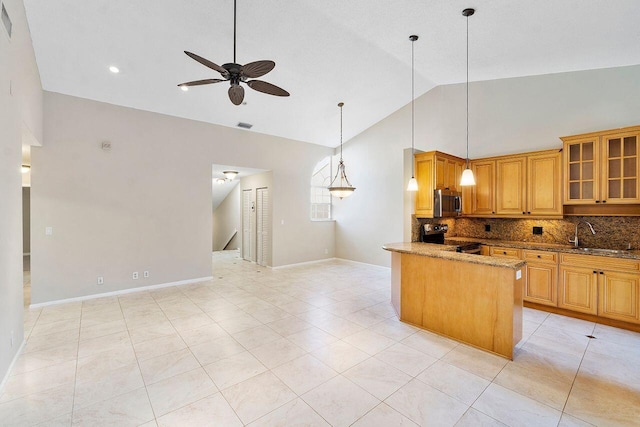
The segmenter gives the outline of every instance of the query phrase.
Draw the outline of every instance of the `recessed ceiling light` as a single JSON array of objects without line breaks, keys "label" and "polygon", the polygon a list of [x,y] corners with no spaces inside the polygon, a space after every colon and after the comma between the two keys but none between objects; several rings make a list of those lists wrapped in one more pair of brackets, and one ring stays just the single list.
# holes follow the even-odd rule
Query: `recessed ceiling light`
[{"label": "recessed ceiling light", "polygon": [[188,86],[182,85],[181,84],[180,89],[185,92],[189,90]]},{"label": "recessed ceiling light", "polygon": [[115,74],[119,73],[120,71],[118,67],[114,66],[110,66],[109,69],[109,71]]}]

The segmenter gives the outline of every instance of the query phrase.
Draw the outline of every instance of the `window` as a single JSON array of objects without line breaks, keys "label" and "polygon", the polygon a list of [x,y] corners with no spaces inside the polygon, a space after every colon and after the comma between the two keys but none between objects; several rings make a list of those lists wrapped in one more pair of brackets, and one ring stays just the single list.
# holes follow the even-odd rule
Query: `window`
[{"label": "window", "polygon": [[330,157],[326,157],[316,165],[311,178],[311,194],[310,198],[311,206],[311,220],[331,220],[331,196],[327,188],[331,182],[331,166]]}]

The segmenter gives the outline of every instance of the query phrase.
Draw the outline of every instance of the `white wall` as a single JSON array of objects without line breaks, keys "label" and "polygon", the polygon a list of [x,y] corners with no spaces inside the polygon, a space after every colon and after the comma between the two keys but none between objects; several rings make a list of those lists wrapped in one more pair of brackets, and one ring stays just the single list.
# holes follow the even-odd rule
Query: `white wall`
[{"label": "white wall", "polygon": [[[237,230],[237,233],[230,242],[229,249],[236,249],[240,247],[241,219],[241,210],[240,185],[238,180],[233,188],[227,196],[213,212],[212,216],[213,228],[213,251],[219,251],[223,250],[233,232]],[[217,184],[213,183],[213,191],[216,191]],[[231,185],[227,183],[223,185]]]},{"label": "white wall", "polygon": [[[616,68],[479,82],[470,84],[470,158],[562,147],[559,136],[640,124],[640,66]],[[350,140],[344,147],[344,157],[351,183],[358,188],[351,198],[335,203],[336,224],[336,256],[353,260],[386,266],[390,265],[390,255],[379,248],[385,243],[403,241],[409,231],[410,217],[403,213],[407,205],[404,193],[406,179],[403,164],[403,150],[411,146],[410,104]],[[465,84],[438,86],[415,101],[416,117],[415,142],[417,150],[428,151],[436,149],[465,158]]]},{"label": "white wall", "polygon": [[[273,216],[277,221],[284,220],[286,225],[273,228],[273,266],[327,258],[322,248],[333,245],[334,236],[324,224],[312,223],[309,219],[309,179],[316,163],[331,152],[330,148],[285,139],[127,108],[45,91],[45,146],[32,149],[33,170],[31,195],[32,217],[32,302],[37,303],[203,277],[211,276],[211,164],[228,164],[273,171]],[[131,272],[150,270],[150,279],[132,280]],[[313,248],[301,243],[300,235],[315,241]],[[99,148],[105,139],[113,145],[109,152]],[[45,227],[53,227],[53,235],[45,237]],[[104,276],[104,286],[96,285],[97,276]]]},{"label": "white wall", "polygon": [[[31,130],[31,134],[37,137],[42,136],[42,99],[40,82],[22,0],[2,0],[13,23],[13,30],[11,40],[7,36],[4,27],[0,25],[0,385],[24,338],[23,323],[22,248],[22,198],[20,165],[22,156],[23,128],[27,125]],[[10,341],[13,332],[13,345]]]}]

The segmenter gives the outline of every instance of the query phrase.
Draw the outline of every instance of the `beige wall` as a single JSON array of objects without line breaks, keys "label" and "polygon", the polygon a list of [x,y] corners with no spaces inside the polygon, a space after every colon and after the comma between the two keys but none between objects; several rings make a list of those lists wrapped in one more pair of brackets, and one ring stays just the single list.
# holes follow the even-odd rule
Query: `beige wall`
[{"label": "beige wall", "polygon": [[22,0],[2,0],[13,23],[13,33],[10,41],[5,31],[4,27],[0,25],[0,206],[0,386],[24,338],[23,326],[22,245],[22,198],[20,165],[22,156],[23,128],[28,126],[35,137],[42,138],[42,103],[40,82]]},{"label": "beige wall", "polygon": [[[224,250],[226,244],[234,231],[237,231],[237,233],[230,242],[229,249],[239,249],[241,240],[240,238],[241,228],[241,208],[240,185],[239,180],[227,196],[213,212],[212,216],[213,234],[213,251],[219,251]],[[213,183],[213,191],[216,191],[217,184]]]},{"label": "beige wall", "polygon": [[[273,228],[273,265],[282,265],[326,258],[323,248],[334,245],[332,229],[309,220],[309,180],[315,164],[332,151],[325,147],[143,111],[53,93],[45,92],[45,146],[32,149],[33,170],[32,183],[32,299],[37,303],[211,276],[211,164],[228,164],[273,171],[272,199],[274,221],[284,221],[286,225]],[[132,280],[132,272],[150,270],[150,278]],[[101,150],[101,141],[111,141],[111,151]],[[312,247],[301,241],[301,235],[315,242]],[[97,276],[104,276],[104,285],[96,286]],[[53,227],[52,236],[45,236],[45,227]]]},{"label": "beige wall", "polygon": [[[487,156],[561,147],[560,136],[640,124],[640,66],[626,67],[480,82],[470,84],[470,158],[476,158]],[[379,248],[385,243],[403,241],[410,233],[410,217],[406,212],[412,204],[406,198],[406,169],[411,163],[403,161],[403,150],[411,146],[410,104],[409,104],[349,141],[344,147],[344,157],[350,180],[357,189],[354,196],[334,204],[337,221],[336,228],[336,256],[343,258],[385,266],[390,265],[390,255]],[[415,142],[417,150],[427,151],[436,149],[465,158],[465,84],[438,86],[415,101],[416,117]]]}]

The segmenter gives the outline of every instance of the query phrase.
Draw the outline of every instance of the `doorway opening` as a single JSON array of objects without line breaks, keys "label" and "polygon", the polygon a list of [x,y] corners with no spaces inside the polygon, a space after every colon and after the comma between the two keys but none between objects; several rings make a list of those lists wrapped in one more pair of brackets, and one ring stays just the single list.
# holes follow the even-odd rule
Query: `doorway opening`
[{"label": "doorway opening", "polygon": [[[212,252],[235,250],[242,259],[264,266],[270,266],[272,258],[271,253],[271,231],[272,227],[271,214],[272,210],[270,194],[272,183],[272,175],[271,171],[234,166],[216,164],[212,165]],[[231,173],[223,174],[230,171],[237,172],[234,177]]]}]

